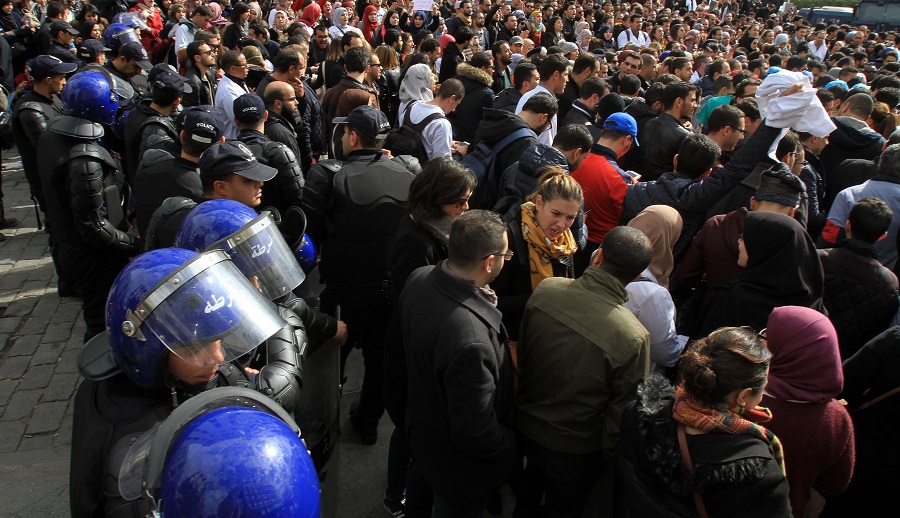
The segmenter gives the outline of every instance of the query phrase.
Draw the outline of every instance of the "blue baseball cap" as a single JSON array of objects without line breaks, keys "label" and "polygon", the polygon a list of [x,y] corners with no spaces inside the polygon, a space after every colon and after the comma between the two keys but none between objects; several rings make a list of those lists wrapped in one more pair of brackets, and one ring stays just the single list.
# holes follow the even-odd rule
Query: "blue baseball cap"
[{"label": "blue baseball cap", "polygon": [[639,146],[637,136],[638,130],[636,120],[630,115],[623,112],[611,114],[604,122],[603,128],[625,133],[633,137],[635,146]]}]

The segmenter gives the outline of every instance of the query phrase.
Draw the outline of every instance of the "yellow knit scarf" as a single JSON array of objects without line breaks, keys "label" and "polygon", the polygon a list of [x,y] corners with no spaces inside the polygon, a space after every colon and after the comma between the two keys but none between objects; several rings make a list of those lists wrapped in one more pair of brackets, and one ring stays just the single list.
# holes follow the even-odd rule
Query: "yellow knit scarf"
[{"label": "yellow knit scarf", "polygon": [[529,264],[532,287],[533,291],[542,280],[553,276],[551,261],[553,259],[559,260],[567,258],[577,250],[577,244],[569,228],[557,238],[551,241],[537,223],[535,203],[527,202],[521,205],[522,232],[529,251]]}]

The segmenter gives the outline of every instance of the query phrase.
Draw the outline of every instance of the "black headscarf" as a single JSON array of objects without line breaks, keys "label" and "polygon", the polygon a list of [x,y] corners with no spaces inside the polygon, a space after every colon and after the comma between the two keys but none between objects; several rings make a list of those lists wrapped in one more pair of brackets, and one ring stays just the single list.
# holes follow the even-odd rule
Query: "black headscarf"
[{"label": "black headscarf", "polygon": [[92,39],[91,33],[93,29],[97,22],[90,20],[86,20],[81,23],[80,29],[80,33],[82,40],[87,41],[85,40]]},{"label": "black headscarf", "polygon": [[698,336],[703,336],[722,326],[750,326],[757,330],[765,329],[769,315],[774,308],[788,305],[801,306],[823,311],[824,272],[814,245],[806,230],[795,219],[783,214],[753,211],[748,214],[743,231],[743,240],[748,256],[748,262],[740,278],[715,290],[706,308],[705,319]]},{"label": "black headscarf", "polygon": [[[7,13],[0,9],[0,26],[3,32],[10,31],[14,31],[20,29],[13,13],[14,12]],[[12,3],[12,0],[0,0],[0,8],[8,4]]]}]

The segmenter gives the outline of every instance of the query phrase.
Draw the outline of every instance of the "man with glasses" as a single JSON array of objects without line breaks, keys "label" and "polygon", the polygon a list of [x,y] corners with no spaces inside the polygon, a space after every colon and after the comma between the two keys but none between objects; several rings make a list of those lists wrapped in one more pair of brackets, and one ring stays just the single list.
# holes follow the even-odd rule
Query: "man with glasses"
[{"label": "man with glasses", "polygon": [[653,255],[650,240],[637,228],[618,226],[609,231],[584,274],[576,279],[548,278],[535,289],[526,306],[518,349],[519,384],[516,399],[516,425],[521,448],[527,458],[527,465],[519,481],[517,496],[517,510],[538,508],[544,495],[548,513],[553,516],[581,516],[594,486],[612,458],[622,415],[627,405],[637,397],[637,386],[648,374],[650,355],[650,336],[642,324],[624,305],[628,297],[625,287],[645,271]]},{"label": "man with glasses", "polygon": [[222,54],[221,65],[224,74],[218,83],[215,99],[215,105],[221,107],[227,113],[228,121],[224,129],[224,134],[227,140],[233,140],[237,138],[238,128],[234,121],[235,115],[233,108],[234,101],[242,95],[250,93],[245,83],[248,72],[248,67],[246,59],[240,51],[230,50]]},{"label": "man with glasses", "polygon": [[269,116],[265,122],[265,135],[270,139],[288,146],[299,159],[300,154],[295,123],[299,115],[298,110],[299,101],[294,88],[286,82],[280,81],[275,81],[268,84],[263,98]]},{"label": "man with glasses", "polygon": [[187,46],[187,61],[185,67],[184,77],[191,88],[191,92],[185,93],[182,99],[182,105],[188,107],[202,105],[214,105],[216,90],[215,71],[216,53],[207,43],[195,40]]},{"label": "man with glasses", "polygon": [[489,286],[513,254],[509,251],[506,226],[498,214],[481,210],[471,210],[459,217],[449,229],[448,260],[416,270],[407,281],[396,310],[408,367],[408,392],[407,423],[409,449],[415,463],[410,473],[407,489],[407,510],[424,504],[415,497],[433,491],[434,517],[481,517],[491,496],[515,471],[518,459],[513,423],[513,368],[500,311],[496,307],[496,296]]},{"label": "man with glasses", "polygon": [[[707,121],[708,131],[708,137],[719,146],[721,152],[724,153],[733,151],[739,142],[745,137],[746,133],[745,128],[744,113],[736,107],[729,105],[721,105],[713,110]],[[720,155],[720,166],[725,164],[721,161]]]}]

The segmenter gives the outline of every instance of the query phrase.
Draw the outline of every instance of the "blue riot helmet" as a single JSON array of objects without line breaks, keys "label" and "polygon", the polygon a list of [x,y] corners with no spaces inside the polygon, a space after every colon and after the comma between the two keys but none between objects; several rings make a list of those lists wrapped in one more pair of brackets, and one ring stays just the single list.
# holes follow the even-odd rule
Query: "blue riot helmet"
[{"label": "blue riot helmet", "polygon": [[247,278],[255,278],[261,291],[271,300],[281,299],[304,281],[305,274],[275,223],[270,213],[265,211],[261,215],[243,204],[232,200],[218,199],[204,202],[195,207],[181,223],[176,239],[176,246],[198,251],[219,249],[225,251]]},{"label": "blue riot helmet", "polygon": [[119,23],[133,29],[150,30],[140,12],[136,11],[131,12],[126,12],[118,13],[113,17],[112,24]]},{"label": "blue riot helmet", "polygon": [[302,238],[292,247],[296,259],[305,273],[309,273],[315,268],[316,264],[317,254],[315,246],[310,238],[307,234],[303,234]]},{"label": "blue riot helmet", "polygon": [[151,500],[155,517],[168,518],[220,516],[251,516],[255,518],[317,518],[320,513],[320,495],[317,473],[304,443],[300,438],[300,430],[288,413],[267,397],[248,389],[235,387],[222,387],[203,392],[177,407],[167,419],[140,437],[128,451],[118,477],[120,494],[128,501],[143,497]]},{"label": "blue riot helmet", "polygon": [[94,69],[77,73],[69,79],[63,89],[61,97],[65,113],[103,124],[111,124],[115,121],[119,99],[116,93],[114,84],[110,77]]},{"label": "blue riot helmet", "polygon": [[112,354],[117,364],[134,383],[143,387],[161,386],[165,378],[167,360],[170,352],[192,365],[214,367],[247,353],[278,331],[284,324],[276,308],[253,287],[222,251],[197,254],[188,250],[170,248],[154,250],[141,255],[126,266],[115,280],[107,301],[106,322]]},{"label": "blue riot helmet", "polygon": [[104,32],[104,45],[111,50],[114,55],[118,55],[119,48],[123,45],[130,42],[140,42],[140,39],[134,29],[122,23],[113,23],[108,26]]}]

